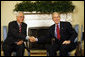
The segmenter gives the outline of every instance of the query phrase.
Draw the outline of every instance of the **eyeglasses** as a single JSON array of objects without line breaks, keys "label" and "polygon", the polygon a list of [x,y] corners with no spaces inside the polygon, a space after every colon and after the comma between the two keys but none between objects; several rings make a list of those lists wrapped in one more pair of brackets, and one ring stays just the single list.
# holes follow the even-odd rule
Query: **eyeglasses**
[{"label": "eyeglasses", "polygon": [[24,16],[19,16],[20,18],[24,18]]}]

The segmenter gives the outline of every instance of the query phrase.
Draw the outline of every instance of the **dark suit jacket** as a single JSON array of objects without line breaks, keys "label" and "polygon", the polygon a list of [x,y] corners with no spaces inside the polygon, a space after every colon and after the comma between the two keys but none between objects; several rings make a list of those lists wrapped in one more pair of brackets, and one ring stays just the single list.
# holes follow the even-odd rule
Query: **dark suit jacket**
[{"label": "dark suit jacket", "polygon": [[27,25],[24,23],[22,23],[21,28],[22,26],[22,30],[21,31],[23,32],[19,33],[19,27],[17,21],[13,21],[9,23],[8,28],[8,32],[7,37],[4,42],[4,44],[6,44],[11,45],[20,40],[24,40],[24,42],[26,37],[26,33]]},{"label": "dark suit jacket", "polygon": [[[74,43],[74,39],[77,37],[77,33],[76,32],[72,27],[72,25],[68,22],[60,22],[60,31],[61,39],[60,37],[62,43],[64,40],[69,40],[73,43]],[[55,36],[55,24],[53,25],[49,28],[49,32],[47,36],[40,37],[38,40],[38,43],[43,43],[44,41],[44,43],[48,41],[51,41],[52,38],[55,38],[55,41],[57,41],[57,38]]]}]

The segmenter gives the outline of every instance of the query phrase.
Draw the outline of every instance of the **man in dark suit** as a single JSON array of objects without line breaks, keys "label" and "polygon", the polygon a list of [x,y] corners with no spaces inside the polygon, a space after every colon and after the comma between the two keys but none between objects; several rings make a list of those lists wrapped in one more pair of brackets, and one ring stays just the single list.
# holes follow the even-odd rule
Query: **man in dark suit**
[{"label": "man in dark suit", "polygon": [[75,31],[72,27],[72,25],[68,22],[61,22],[60,19],[60,14],[56,12],[55,12],[52,14],[52,18],[55,23],[55,24],[50,27],[49,30],[49,34],[46,36],[45,36],[38,38],[33,37],[30,41],[32,42],[36,42],[37,40],[38,44],[40,41],[41,43],[44,42],[48,42],[46,41],[53,39],[51,38],[55,38],[55,41],[52,46],[51,44],[49,48],[48,46],[48,49],[47,49],[49,53],[49,56],[55,56],[56,55],[56,51],[59,50],[60,50],[60,55],[63,56],[67,56],[69,51],[70,51],[76,48],[76,43],[74,43],[75,38],[77,37],[77,33]]},{"label": "man in dark suit", "polygon": [[11,54],[15,49],[16,53],[16,56],[23,56],[24,54],[24,41],[28,39],[28,36],[26,34],[27,24],[26,24],[22,21],[24,20],[24,16],[23,12],[18,12],[16,18],[17,16],[17,21],[13,21],[9,23],[8,28],[8,32],[7,37],[4,42],[3,45],[3,49],[5,57],[6,56],[11,56]]}]

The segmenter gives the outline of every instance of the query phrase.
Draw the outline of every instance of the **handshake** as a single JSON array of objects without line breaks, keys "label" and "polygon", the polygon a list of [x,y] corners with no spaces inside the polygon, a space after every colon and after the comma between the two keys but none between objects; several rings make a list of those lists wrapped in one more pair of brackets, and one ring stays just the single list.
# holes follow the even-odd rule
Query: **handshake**
[{"label": "handshake", "polygon": [[36,42],[37,40],[38,39],[33,36],[30,36],[29,39],[30,42]]}]

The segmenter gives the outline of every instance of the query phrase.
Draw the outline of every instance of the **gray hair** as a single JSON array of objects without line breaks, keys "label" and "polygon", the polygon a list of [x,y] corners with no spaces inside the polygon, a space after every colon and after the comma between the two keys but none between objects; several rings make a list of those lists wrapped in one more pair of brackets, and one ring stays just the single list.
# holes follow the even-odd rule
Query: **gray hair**
[{"label": "gray hair", "polygon": [[57,12],[53,12],[52,15],[52,17],[55,13],[56,14],[60,15],[61,14]]},{"label": "gray hair", "polygon": [[16,17],[19,16],[19,13],[23,13],[24,14],[22,11],[18,11],[16,14]]}]

